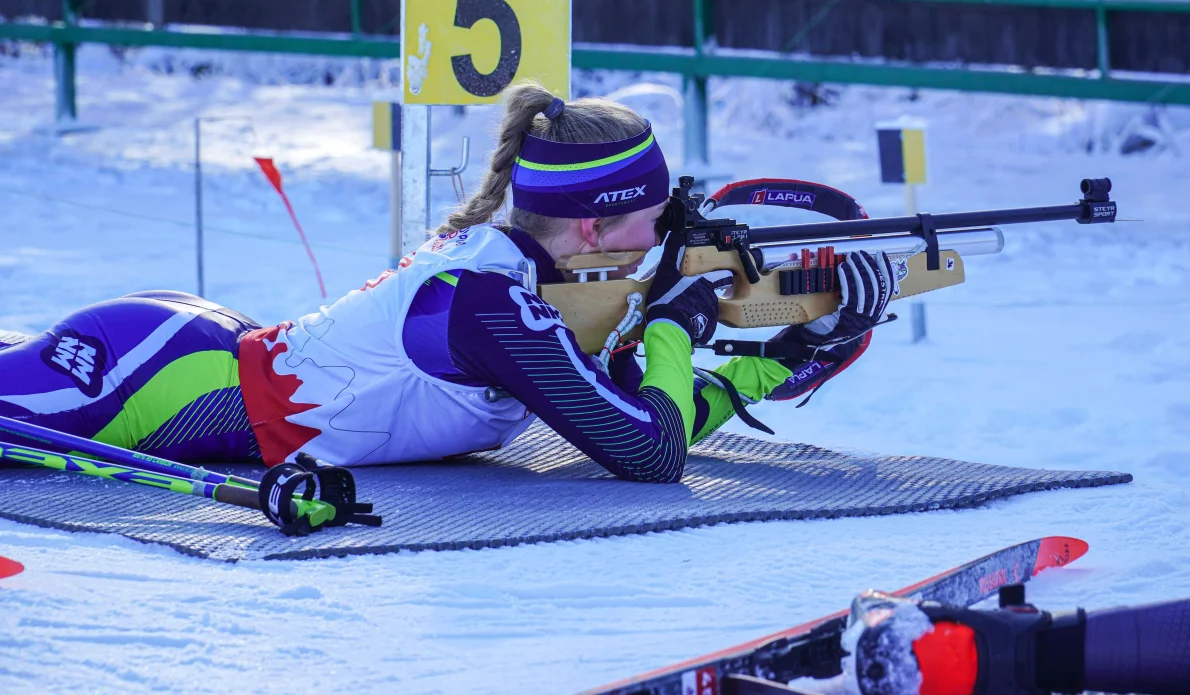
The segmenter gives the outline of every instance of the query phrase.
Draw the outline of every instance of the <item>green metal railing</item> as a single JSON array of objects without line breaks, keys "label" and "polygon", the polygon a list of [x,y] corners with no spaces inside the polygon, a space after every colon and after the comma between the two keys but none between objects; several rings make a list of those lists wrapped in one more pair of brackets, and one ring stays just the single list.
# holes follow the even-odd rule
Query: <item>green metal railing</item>
[{"label": "green metal railing", "polygon": [[255,33],[247,34],[218,33],[199,31],[156,30],[123,27],[79,26],[57,22],[46,25],[0,22],[0,38],[65,45],[88,43],[97,43],[138,47],[146,46],[316,55],[321,56],[350,57],[400,58],[400,44],[394,40],[366,38],[339,38],[308,35],[266,34]]},{"label": "green metal railing", "polygon": [[[823,83],[849,83],[1168,104],[1190,105],[1190,82],[1120,79],[1111,76],[1108,15],[1113,12],[1190,13],[1190,3],[1106,0],[886,0],[890,2],[925,2],[1074,9],[1097,13],[1097,77],[984,69],[927,67],[902,64],[873,64],[824,59],[796,59],[780,56],[743,56],[707,51],[706,42],[710,39],[714,0],[691,0],[694,14],[694,46],[690,51],[656,50],[614,51],[589,45],[573,48],[572,61],[574,67],[679,73],[684,77],[688,121],[696,133],[705,119],[706,79],[718,76],[757,77]],[[168,30],[115,26],[79,26],[77,0],[63,0],[63,21],[46,24],[0,22],[0,39],[54,43],[59,87],[59,117],[74,117],[74,48],[83,43],[281,53],[345,57],[400,58],[399,40],[366,36],[362,30],[361,0],[351,0],[351,36],[248,33],[217,33],[199,30]],[[809,30],[804,30],[790,41],[789,48]],[[824,17],[830,11],[831,3],[818,13]]]}]

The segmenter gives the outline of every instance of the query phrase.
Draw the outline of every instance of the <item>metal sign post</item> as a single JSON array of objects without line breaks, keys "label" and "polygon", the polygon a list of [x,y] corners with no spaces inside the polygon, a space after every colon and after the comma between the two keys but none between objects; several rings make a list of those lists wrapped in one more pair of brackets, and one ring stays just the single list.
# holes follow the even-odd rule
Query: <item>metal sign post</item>
[{"label": "metal sign post", "polygon": [[[904,184],[906,215],[913,216],[918,214],[917,187],[926,181],[925,123],[921,120],[906,116],[894,121],[877,124],[878,151],[880,162],[881,178],[883,183]],[[924,303],[917,299],[912,306],[912,343],[918,343],[927,339],[926,314]]]},{"label": "metal sign post", "polygon": [[400,104],[383,101],[373,102],[373,148],[390,152],[390,206],[391,212],[390,235],[390,268],[397,268],[402,255],[401,215],[402,207],[401,147],[402,139],[402,109]]},{"label": "metal sign post", "polygon": [[195,151],[195,212],[197,291],[197,296],[205,297],[204,259],[202,181],[201,154],[201,118],[195,118],[194,123]]},{"label": "metal sign post", "polygon": [[197,295],[205,298],[204,249],[203,190],[202,155],[201,125],[203,122],[232,121],[238,120],[247,121],[255,136],[255,132],[251,117],[243,116],[202,116],[194,119],[194,147],[195,197],[194,201],[195,221],[195,241],[197,288]]},{"label": "metal sign post", "polygon": [[416,249],[425,241],[430,226],[430,144],[431,106],[407,105],[402,108],[401,131],[402,148],[399,167],[400,175],[399,189],[401,197],[399,225],[400,249],[402,257]]}]

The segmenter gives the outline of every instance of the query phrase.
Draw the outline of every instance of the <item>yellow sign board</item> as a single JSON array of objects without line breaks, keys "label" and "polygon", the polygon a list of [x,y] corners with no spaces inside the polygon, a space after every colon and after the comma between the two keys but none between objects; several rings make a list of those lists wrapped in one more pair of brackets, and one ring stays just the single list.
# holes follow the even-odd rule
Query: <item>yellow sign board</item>
[{"label": "yellow sign board", "polygon": [[403,0],[404,13],[401,45],[405,104],[448,105],[494,103],[502,91],[516,80],[535,79],[556,95],[568,100],[570,94],[571,0]]}]

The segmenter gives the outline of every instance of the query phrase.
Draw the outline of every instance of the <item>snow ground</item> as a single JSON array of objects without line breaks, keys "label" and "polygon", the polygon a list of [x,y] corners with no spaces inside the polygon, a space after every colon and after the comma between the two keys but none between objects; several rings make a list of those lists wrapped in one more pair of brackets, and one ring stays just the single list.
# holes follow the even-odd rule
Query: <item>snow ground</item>
[{"label": "snow ground", "polygon": [[[71,534],[0,521],[0,554],[22,561],[28,570],[0,584],[0,692],[284,692],[332,688],[355,692],[569,693],[774,631],[839,608],[867,587],[895,588],[1010,543],[1055,533],[1089,540],[1092,552],[1077,565],[1037,578],[1029,594],[1041,606],[1094,608],[1190,595],[1190,291],[1190,163],[1190,109],[1168,109],[1155,118],[1142,107],[1040,99],[852,87],[839,90],[836,105],[807,111],[785,103],[778,83],[726,79],[715,84],[712,155],[715,166],[735,178],[793,175],[851,191],[876,216],[902,213],[901,192],[878,182],[873,124],[905,113],[929,119],[931,183],[920,191],[920,208],[936,212],[1069,202],[1084,176],[1111,176],[1123,218],[1144,220],[1105,228],[1058,223],[1008,228],[1004,253],[968,259],[968,283],[927,297],[930,339],[910,345],[908,320],[880,329],[868,354],[804,408],[765,403],[752,411],[786,439],[888,453],[934,455],[1021,466],[1122,470],[1135,474],[1132,485],[1027,495],[970,510],[863,519],[731,525],[642,536],[488,550],[224,565],[105,535]],[[133,291],[160,287],[194,291],[192,117],[251,116],[204,125],[208,296],[269,324],[306,313],[319,303],[317,284],[283,209],[249,157],[266,151],[276,157],[333,297],[358,286],[388,264],[388,160],[370,149],[370,100],[386,88],[376,81],[330,87],[261,84],[240,74],[196,80],[152,72],[145,51],[120,64],[103,48],[81,50],[80,110],[99,131],[54,139],[38,132],[52,115],[51,63],[36,56],[0,62],[0,327],[37,332],[81,305]],[[435,111],[435,164],[455,161],[460,135],[471,135],[476,158],[489,149],[494,108]],[[680,111],[663,97],[636,97],[630,103],[651,119],[672,163],[680,161]],[[1125,157],[1113,154],[1122,128],[1163,130],[1160,151]],[[577,74],[580,90],[605,93],[630,82],[630,75]],[[438,181],[433,196],[439,210],[453,201],[448,182]],[[483,171],[477,158],[464,178],[470,191]]]}]

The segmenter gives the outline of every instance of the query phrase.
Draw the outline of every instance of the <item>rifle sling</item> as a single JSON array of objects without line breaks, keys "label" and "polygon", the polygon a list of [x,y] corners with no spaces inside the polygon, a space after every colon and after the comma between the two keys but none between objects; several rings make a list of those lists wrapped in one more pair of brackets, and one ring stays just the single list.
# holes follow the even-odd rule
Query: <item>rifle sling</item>
[{"label": "rifle sling", "polygon": [[760,357],[778,360],[787,360],[794,363],[800,363],[814,360],[826,362],[840,362],[839,358],[830,351],[817,347],[786,341],[759,341],[717,340],[709,346],[697,346],[712,349],[716,355],[734,357]]},{"label": "rifle sling", "polygon": [[727,395],[734,411],[742,421],[751,427],[772,435],[776,433],[749,413],[738,390],[732,382],[725,376],[716,372],[695,368],[695,374],[703,378],[724,391]]},{"label": "rifle sling", "polygon": [[916,232],[926,241],[926,249],[927,271],[935,271],[940,269],[940,254],[937,235],[937,226],[931,214],[927,213],[920,213],[916,215],[920,222],[921,228],[920,232]]}]

